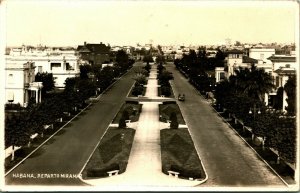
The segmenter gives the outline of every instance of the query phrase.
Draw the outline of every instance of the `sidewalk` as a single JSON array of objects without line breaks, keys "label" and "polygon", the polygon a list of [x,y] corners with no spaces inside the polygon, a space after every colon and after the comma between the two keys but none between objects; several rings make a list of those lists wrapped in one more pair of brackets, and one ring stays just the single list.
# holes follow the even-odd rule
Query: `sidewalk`
[{"label": "sidewalk", "polygon": [[[86,183],[96,186],[105,186],[124,187],[128,186],[141,187],[190,187],[198,185],[202,182],[198,181],[192,181],[169,176],[162,173],[160,142],[160,129],[166,125],[163,123],[159,122],[159,110],[158,106],[159,102],[143,102],[143,108],[140,116],[132,146],[131,152],[126,171],[125,173],[115,176],[104,178],[88,180],[82,180]],[[145,96],[148,97],[157,97],[156,67],[152,66]]]}]

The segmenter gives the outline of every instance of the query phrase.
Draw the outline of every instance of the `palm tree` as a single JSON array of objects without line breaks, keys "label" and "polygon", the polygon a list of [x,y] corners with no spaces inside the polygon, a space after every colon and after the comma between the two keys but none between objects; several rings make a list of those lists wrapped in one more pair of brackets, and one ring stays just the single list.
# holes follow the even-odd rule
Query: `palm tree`
[{"label": "palm tree", "polygon": [[238,90],[241,94],[245,94],[250,97],[258,100],[262,103],[264,98],[264,94],[269,92],[275,87],[273,84],[272,77],[262,69],[257,69],[257,68],[253,63],[250,69],[246,68],[246,69],[239,68],[238,70],[235,70],[236,76],[236,85]]}]

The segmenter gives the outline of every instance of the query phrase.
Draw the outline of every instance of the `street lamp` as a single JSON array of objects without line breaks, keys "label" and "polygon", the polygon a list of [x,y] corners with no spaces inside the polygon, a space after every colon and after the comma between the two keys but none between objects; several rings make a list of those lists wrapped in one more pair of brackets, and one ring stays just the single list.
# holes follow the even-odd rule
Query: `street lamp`
[{"label": "street lamp", "polygon": [[[254,103],[253,108],[254,109],[250,108],[249,113],[250,115],[253,114],[253,119],[255,122],[256,116],[256,114],[260,115],[261,113],[260,108],[257,109],[256,104],[257,103]],[[254,133],[252,133],[252,138],[251,136],[253,142],[254,138]]]},{"label": "street lamp", "polygon": [[256,115],[257,113],[258,115],[261,114],[260,108],[257,109],[256,106],[256,104],[254,104],[253,109],[251,108],[250,107],[249,114],[253,114],[253,117],[255,121]]}]

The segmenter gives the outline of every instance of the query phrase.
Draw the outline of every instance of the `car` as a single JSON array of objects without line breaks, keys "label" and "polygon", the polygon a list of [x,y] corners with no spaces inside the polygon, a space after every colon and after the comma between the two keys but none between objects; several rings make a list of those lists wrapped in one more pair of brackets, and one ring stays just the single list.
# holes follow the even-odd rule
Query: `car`
[{"label": "car", "polygon": [[184,94],[182,95],[179,94],[178,96],[178,100],[181,101],[185,101],[185,95]]}]

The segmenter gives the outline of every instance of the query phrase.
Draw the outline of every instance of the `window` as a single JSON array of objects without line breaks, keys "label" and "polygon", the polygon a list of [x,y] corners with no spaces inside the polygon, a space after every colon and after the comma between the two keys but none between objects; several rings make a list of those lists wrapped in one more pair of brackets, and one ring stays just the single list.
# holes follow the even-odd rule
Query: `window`
[{"label": "window", "polygon": [[74,70],[72,65],[71,65],[68,63],[66,63],[66,70]]},{"label": "window", "polygon": [[238,57],[235,58],[239,58],[239,54],[235,55]]},{"label": "window", "polygon": [[61,67],[61,63],[51,63],[51,70],[54,68],[60,68]]},{"label": "window", "polygon": [[225,78],[225,74],[226,73],[222,72],[220,74],[220,80],[224,80]]}]

